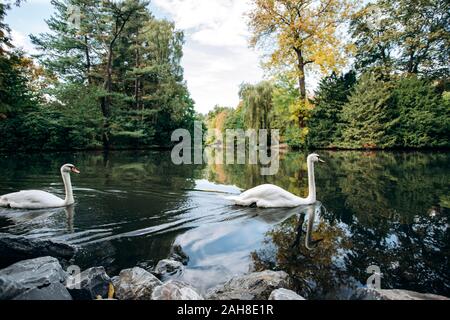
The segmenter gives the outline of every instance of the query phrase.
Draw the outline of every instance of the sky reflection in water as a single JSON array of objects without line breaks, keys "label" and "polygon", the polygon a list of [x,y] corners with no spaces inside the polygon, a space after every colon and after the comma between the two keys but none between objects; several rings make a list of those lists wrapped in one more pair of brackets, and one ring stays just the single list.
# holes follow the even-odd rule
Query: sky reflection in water
[{"label": "sky reflection in water", "polygon": [[104,265],[113,276],[122,269],[138,265],[149,268],[168,255],[173,243],[179,243],[191,258],[183,277],[203,291],[237,274],[264,269],[285,270],[293,277],[296,290],[311,298],[347,298],[353,291],[353,287],[364,284],[368,276],[366,267],[377,264],[383,273],[382,287],[408,289],[450,296],[450,241],[448,223],[450,200],[450,153],[339,152],[321,151],[321,155],[328,163],[315,167],[319,202],[315,206],[291,209],[263,209],[234,207],[223,196],[264,183],[274,183],[300,196],[307,196],[306,154],[292,152],[284,155],[277,175],[262,177],[257,165],[232,165],[176,166],[171,163],[169,153],[143,152],[113,152],[108,155],[93,153],[0,156],[0,194],[26,189],[43,189],[63,197],[64,189],[58,173],[61,163],[74,162],[83,172],[72,179],[77,203],[73,208],[32,211],[24,211],[0,209],[0,231],[70,242],[82,247],[74,262],[84,267]]}]

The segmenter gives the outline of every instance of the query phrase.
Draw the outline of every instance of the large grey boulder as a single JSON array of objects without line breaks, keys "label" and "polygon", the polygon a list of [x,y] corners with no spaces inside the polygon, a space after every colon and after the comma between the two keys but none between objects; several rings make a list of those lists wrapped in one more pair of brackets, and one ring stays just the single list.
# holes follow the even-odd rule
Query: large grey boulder
[{"label": "large grey boulder", "polygon": [[295,292],[294,291],[282,288],[272,291],[269,297],[269,300],[307,300]]},{"label": "large grey boulder", "polygon": [[69,261],[75,254],[77,250],[72,246],[64,243],[56,242],[49,240],[30,239],[22,236],[18,236],[4,233],[0,233],[0,257],[3,265],[10,264],[27,259],[31,259],[46,256],[50,256]]},{"label": "large grey boulder", "polygon": [[100,296],[105,299],[108,295],[109,287],[111,283],[111,279],[106,273],[104,267],[95,267],[86,270],[78,274],[72,275],[68,277],[66,282],[66,286],[70,293],[72,297],[76,300],[93,300]]},{"label": "large grey boulder", "polygon": [[158,286],[162,285],[161,281],[149,272],[139,267],[135,267],[135,268],[123,270],[120,273],[118,277],[114,277],[112,280],[114,286],[117,299],[122,300],[151,300],[152,294],[154,289]]},{"label": "large grey boulder", "polygon": [[0,270],[0,277],[7,277],[11,280],[19,284],[23,287],[28,289],[45,286],[54,283],[62,283],[67,279],[67,275],[56,258],[50,257],[40,257],[42,258],[31,259],[18,262],[4,269]]},{"label": "large grey boulder", "polygon": [[420,293],[412,291],[396,289],[390,289],[392,290],[384,289],[379,289],[359,288],[356,293],[355,299],[360,300],[450,300],[449,298],[442,296],[431,294],[425,293]]},{"label": "large grey boulder", "polygon": [[0,276],[0,300],[8,300],[12,299],[22,293],[26,291],[27,289],[7,276]]},{"label": "large grey boulder", "polygon": [[72,300],[72,298],[65,286],[60,283],[54,283],[42,288],[34,288],[23,293],[15,297],[13,300]]},{"label": "large grey boulder", "polygon": [[181,262],[169,259],[165,259],[158,262],[153,271],[154,274],[163,279],[165,279],[172,276],[178,276],[182,274],[184,270],[184,266]]},{"label": "large grey boulder", "polygon": [[157,287],[153,291],[152,296],[152,300],[205,300],[192,286],[183,282],[174,280],[171,280]]},{"label": "large grey boulder", "polygon": [[180,262],[184,265],[187,265],[189,261],[189,256],[185,253],[180,245],[174,245],[173,247],[172,245],[171,251],[169,257],[169,259],[174,260]]},{"label": "large grey boulder", "polygon": [[224,284],[213,289],[208,292],[206,298],[209,300],[267,300],[272,292],[273,290],[281,288],[289,288],[290,282],[288,274],[282,271],[264,271],[262,272],[257,272],[238,277],[233,278]]}]

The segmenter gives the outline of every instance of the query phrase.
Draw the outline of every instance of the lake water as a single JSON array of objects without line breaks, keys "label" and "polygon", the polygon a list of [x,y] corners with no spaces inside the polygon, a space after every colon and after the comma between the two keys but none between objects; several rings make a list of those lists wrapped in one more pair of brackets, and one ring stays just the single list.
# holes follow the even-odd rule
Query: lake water
[{"label": "lake water", "polygon": [[223,197],[229,193],[237,193],[262,183],[276,184],[300,196],[307,196],[306,154],[293,152],[283,154],[278,175],[262,177],[257,165],[203,165],[173,166],[168,152],[139,151],[135,152],[38,154],[32,155],[0,155],[0,194],[26,189],[42,189],[64,197],[64,189],[59,173],[60,165],[68,162],[76,164],[83,174],[72,177],[76,201],[73,208],[31,211],[0,209],[0,231],[77,244],[81,249],[73,262],[84,268],[103,265],[112,277],[122,269],[138,265],[148,269],[167,256],[173,243],[180,244],[191,259],[182,277],[203,292],[235,275],[254,270],[284,270],[292,276],[296,290],[308,298],[348,298],[355,288],[366,283],[368,267],[374,265],[380,267],[382,288],[399,288],[450,296],[450,233],[449,229],[450,201],[450,153],[441,152],[319,152],[326,163],[316,166],[317,197],[320,201],[316,205],[291,209],[264,209],[235,207]]}]

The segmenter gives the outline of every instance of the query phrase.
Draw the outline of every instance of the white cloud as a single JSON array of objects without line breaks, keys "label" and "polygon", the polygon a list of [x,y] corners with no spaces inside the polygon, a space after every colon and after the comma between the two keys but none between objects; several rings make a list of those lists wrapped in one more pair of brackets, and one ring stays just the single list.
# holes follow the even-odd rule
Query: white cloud
[{"label": "white cloud", "polygon": [[203,26],[211,26],[217,24],[219,24],[229,17],[230,10],[232,10],[236,3],[242,2],[243,1],[227,0],[213,0],[209,1],[201,0],[154,0],[154,4],[171,14],[178,27],[182,29],[188,29]]},{"label": "white cloud", "polygon": [[[262,79],[263,73],[260,67],[258,53],[248,47],[248,41],[249,33],[244,14],[250,10],[250,6],[246,0],[153,0],[151,6],[155,8],[155,14],[169,18],[175,22],[177,28],[185,31],[186,41],[182,63],[185,70],[185,76],[189,89],[196,104],[196,110],[205,113],[213,108],[216,104],[235,107],[239,103],[238,93],[239,85],[243,82],[256,82]],[[43,19],[49,17],[54,10],[49,4],[49,0],[29,0],[20,7],[13,10],[8,14],[7,21],[13,30],[14,44],[31,53],[37,53],[28,38],[28,33],[34,34],[49,31]]]},{"label": "white cloud", "polygon": [[37,51],[33,45],[28,37],[19,31],[12,29],[11,32],[12,44],[18,49],[22,49],[28,54],[35,54],[38,52]]},{"label": "white cloud", "polygon": [[186,34],[186,44],[184,50],[183,65],[185,69],[185,76],[189,89],[196,104],[197,111],[205,113],[213,108],[216,104],[235,107],[239,103],[238,93],[239,85],[243,82],[256,82],[262,79],[263,73],[260,67],[258,54],[248,47],[249,32],[246,24],[245,13],[251,9],[246,0],[154,0],[153,4],[168,13],[178,29],[184,30]]}]

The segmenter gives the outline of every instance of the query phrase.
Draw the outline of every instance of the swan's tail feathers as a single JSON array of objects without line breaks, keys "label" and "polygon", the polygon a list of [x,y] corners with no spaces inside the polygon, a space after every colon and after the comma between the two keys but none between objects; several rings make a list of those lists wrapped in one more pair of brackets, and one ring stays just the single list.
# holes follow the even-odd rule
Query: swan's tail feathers
[{"label": "swan's tail feathers", "polygon": [[224,199],[235,203],[236,202],[239,200],[239,196],[223,196],[223,200]]},{"label": "swan's tail feathers", "polygon": [[237,196],[228,196],[222,197],[226,200],[230,201],[235,205],[242,206],[246,206],[242,199],[239,195],[235,195]]},{"label": "swan's tail feathers", "polygon": [[0,207],[8,207],[9,205],[9,203],[8,203],[6,198],[4,196],[0,196]]}]

